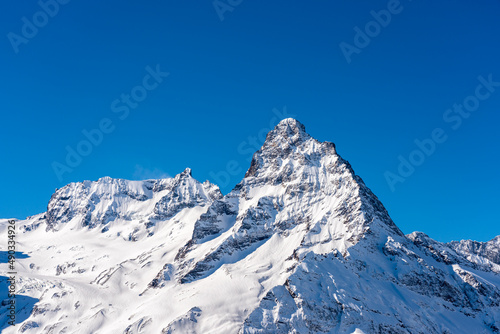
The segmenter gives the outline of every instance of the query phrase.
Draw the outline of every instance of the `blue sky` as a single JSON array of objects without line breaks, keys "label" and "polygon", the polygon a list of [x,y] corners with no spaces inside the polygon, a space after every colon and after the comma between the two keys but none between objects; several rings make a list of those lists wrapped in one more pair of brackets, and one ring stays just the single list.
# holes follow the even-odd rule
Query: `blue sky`
[{"label": "blue sky", "polygon": [[[485,242],[500,233],[498,209],[500,120],[500,28],[498,21],[500,2],[491,0],[469,1],[392,0],[388,1],[249,1],[245,0],[124,2],[120,1],[11,1],[6,1],[0,14],[2,40],[0,48],[2,111],[0,157],[0,218],[23,217],[45,211],[52,192],[68,183],[107,176],[132,179],[172,176],[190,166],[196,179],[216,182],[226,194],[243,177],[254,149],[262,143],[260,137],[282,117],[296,117],[316,139],[335,142],[340,153],[384,203],[396,223],[406,234],[418,229],[441,241],[471,238]],[[78,159],[66,161],[68,149],[86,153]],[[94,143],[86,147],[84,130]],[[470,112],[458,106],[465,103]],[[414,140],[425,144],[422,150]]]}]

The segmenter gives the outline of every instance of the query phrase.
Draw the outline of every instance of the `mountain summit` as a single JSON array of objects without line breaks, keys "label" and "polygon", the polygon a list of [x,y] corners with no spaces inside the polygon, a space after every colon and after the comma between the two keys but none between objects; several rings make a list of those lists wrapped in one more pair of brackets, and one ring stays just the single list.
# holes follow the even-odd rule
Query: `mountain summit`
[{"label": "mountain summit", "polygon": [[[339,156],[333,143],[317,141],[306,132],[303,124],[288,117],[267,134],[266,142],[254,155],[247,173],[229,194],[223,196],[216,184],[195,181],[189,168],[172,179],[133,181],[107,178],[70,184],[56,191],[49,202],[47,212],[16,222],[21,231],[18,240],[19,250],[27,256],[19,260],[19,293],[27,302],[18,304],[20,326],[3,328],[8,333],[92,333],[370,333],[500,333],[500,245],[498,237],[487,243],[468,241],[440,244],[419,231],[405,236],[395,224],[380,201],[354,172],[349,163]],[[6,306],[1,306],[1,314],[6,315]]]},{"label": "mountain summit", "polygon": [[292,118],[288,118],[279,122],[273,130],[269,132],[266,138],[266,142],[271,141],[275,138],[280,137],[291,142],[298,141],[304,139],[308,139],[311,137],[306,133],[304,125],[298,121]]}]

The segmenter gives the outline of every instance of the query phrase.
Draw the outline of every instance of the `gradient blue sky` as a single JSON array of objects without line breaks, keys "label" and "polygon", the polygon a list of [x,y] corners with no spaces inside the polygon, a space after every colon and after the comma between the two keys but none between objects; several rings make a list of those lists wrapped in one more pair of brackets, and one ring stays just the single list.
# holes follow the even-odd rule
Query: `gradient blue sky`
[{"label": "gradient blue sky", "polygon": [[[500,26],[498,22],[500,2],[496,0],[460,1],[401,0],[398,14],[392,14],[391,21],[347,62],[339,46],[342,42],[354,44],[355,26],[362,28],[373,19],[370,12],[388,8],[388,1],[242,1],[224,14],[222,22],[211,1],[72,1],[59,7],[59,12],[44,25],[38,2],[7,0],[0,14],[2,40],[0,47],[2,114],[0,156],[0,218],[21,218],[44,211],[52,193],[67,183],[106,176],[129,179],[142,179],[180,173],[186,167],[191,167],[195,178],[220,183],[225,194],[243,177],[251,157],[250,137],[256,137],[285,113],[296,117],[316,139],[335,142],[339,152],[383,202],[396,223],[405,233],[420,230],[441,241],[471,238],[485,242],[500,233],[499,198],[500,86],[455,130],[442,119],[445,111],[475,93],[479,75],[500,82]],[[414,140],[429,138],[435,128],[441,128],[449,138],[392,192],[384,175],[385,171],[397,172],[399,156],[408,157],[416,147]],[[94,129],[107,117],[114,127],[78,166],[58,179],[52,167],[54,161],[65,163],[67,145],[74,148],[85,138],[81,131]],[[142,83],[147,66],[154,67],[171,74],[123,119],[110,108],[113,102]],[[23,16],[33,23],[33,14],[42,26],[14,50],[8,33],[22,35]],[[235,170],[226,180],[220,175]]]}]

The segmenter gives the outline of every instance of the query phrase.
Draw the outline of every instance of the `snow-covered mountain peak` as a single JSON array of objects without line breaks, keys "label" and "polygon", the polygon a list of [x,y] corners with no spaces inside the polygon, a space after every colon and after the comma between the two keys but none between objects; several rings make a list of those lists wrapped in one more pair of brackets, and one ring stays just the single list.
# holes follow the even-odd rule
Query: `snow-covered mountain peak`
[{"label": "snow-covered mountain peak", "polygon": [[[192,208],[209,204],[213,201],[222,197],[220,189],[209,182],[201,183],[192,177],[190,167],[172,178],[155,180],[135,181],[105,177],[101,178],[96,181],[86,181],[75,183],[71,183],[56,191],[52,196],[48,204],[46,217],[48,230],[58,230],[62,228],[92,228],[103,226],[103,231],[108,232],[113,225],[125,225],[127,221],[143,220],[148,228],[156,225],[156,221],[170,219],[185,208]],[[139,225],[136,229],[142,229]]]},{"label": "snow-covered mountain peak", "polygon": [[305,126],[297,120],[293,118],[288,118],[281,120],[269,134],[269,135],[274,136],[278,134],[283,137],[288,137],[301,136],[308,136],[305,129]]},{"label": "snow-covered mountain peak", "polygon": [[[236,192],[257,193],[257,189],[265,189],[267,193],[275,192],[267,196],[289,199],[295,202],[298,207],[310,206],[310,200],[319,203],[323,201],[328,202],[332,213],[337,214],[350,212],[343,219],[344,228],[349,221],[349,236],[345,236],[346,245],[357,242],[369,228],[376,218],[387,229],[386,233],[393,233],[400,238],[403,234],[392,221],[383,205],[364,183],[360,177],[356,175],[348,162],[341,158],[332,142],[320,142],[307,133],[304,126],[297,120],[290,118],[282,120],[269,134],[263,146],[254,154],[251,165],[244,178],[236,187],[234,195],[238,196]],[[343,207],[350,209],[344,212]]]},{"label": "snow-covered mountain peak", "polygon": [[296,120],[292,118],[288,118],[281,121],[276,125],[274,129],[267,134],[265,142],[262,148],[288,145],[292,146],[297,145],[311,138],[311,136],[307,133],[303,124]]},{"label": "snow-covered mountain peak", "polygon": [[274,129],[269,132],[263,145],[254,155],[250,167],[245,176],[255,176],[265,174],[275,174],[281,170],[287,175],[298,169],[303,170],[308,167],[318,167],[323,164],[327,164],[334,163],[338,158],[334,144],[329,142],[319,142],[308,134],[305,130],[305,126],[298,121],[292,118],[288,118],[281,121]]},{"label": "snow-covered mountain peak", "polygon": [[374,248],[384,246],[389,236],[393,241],[405,237],[394,224],[383,206],[377,198],[355,174],[350,165],[337,154],[333,143],[318,141],[305,132],[305,126],[293,119],[286,119],[278,124],[268,135],[263,147],[254,154],[250,168],[241,182],[225,197],[212,203],[208,209],[195,224],[192,238],[180,251],[176,257],[177,265],[180,269],[177,274],[179,281],[185,283],[205,277],[225,263],[232,261],[277,236],[294,234],[296,239],[293,255],[299,259],[309,253],[328,254],[334,249],[348,257],[350,247],[367,237],[366,247]]},{"label": "snow-covered mountain peak", "polygon": [[177,176],[182,177],[192,177],[192,172],[191,168],[186,168],[184,171],[177,175]]}]

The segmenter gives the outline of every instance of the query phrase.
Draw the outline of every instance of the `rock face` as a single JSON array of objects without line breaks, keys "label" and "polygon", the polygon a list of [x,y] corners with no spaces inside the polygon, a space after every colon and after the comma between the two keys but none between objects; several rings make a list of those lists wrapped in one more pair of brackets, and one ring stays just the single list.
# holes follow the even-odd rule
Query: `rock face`
[{"label": "rock face", "polygon": [[[72,183],[56,192],[49,202],[47,212],[17,223],[23,232],[19,239],[28,258],[19,260],[20,294],[36,299],[30,316],[23,320],[23,330],[29,333],[47,332],[116,333],[443,333],[500,333],[500,236],[487,243],[471,241],[440,243],[419,232],[405,236],[393,222],[383,205],[354,172],[349,163],[339,156],[333,143],[317,141],[306,133],[304,125],[293,119],[284,119],[269,133],[262,148],[254,154],[251,165],[242,181],[225,197],[215,185],[194,180],[189,169],[171,179],[136,181],[102,178],[95,182]],[[5,333],[16,332],[11,328],[5,328]]]},{"label": "rock face", "polygon": [[447,245],[458,253],[465,257],[469,260],[475,263],[480,264],[484,263],[483,259],[486,259],[495,264],[500,265],[500,235],[488,242],[480,242],[469,240],[456,241],[448,243]]}]

